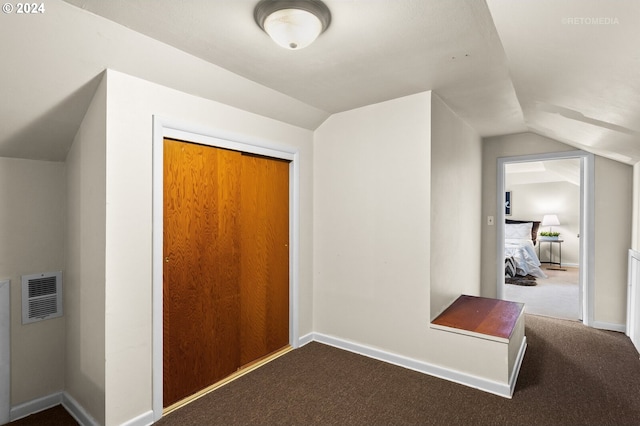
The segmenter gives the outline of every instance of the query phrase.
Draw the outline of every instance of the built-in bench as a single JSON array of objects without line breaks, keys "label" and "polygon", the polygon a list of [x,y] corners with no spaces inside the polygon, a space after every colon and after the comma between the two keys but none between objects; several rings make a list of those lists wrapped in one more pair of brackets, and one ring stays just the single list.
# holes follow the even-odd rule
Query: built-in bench
[{"label": "built-in bench", "polygon": [[455,332],[507,342],[512,334],[523,312],[524,304],[520,303],[488,298],[462,295],[432,322],[433,327]]},{"label": "built-in bench", "polygon": [[[526,347],[526,338],[524,334],[524,304],[520,303],[474,296],[462,295],[432,321],[431,328],[450,333],[454,333],[468,337],[467,341],[460,337],[462,347],[469,352],[469,364],[488,357],[495,365],[492,369],[493,380],[504,383],[505,391],[494,392],[508,397],[512,395]],[[481,345],[475,342],[480,339],[486,342]],[[487,354],[477,353],[484,350]]]}]

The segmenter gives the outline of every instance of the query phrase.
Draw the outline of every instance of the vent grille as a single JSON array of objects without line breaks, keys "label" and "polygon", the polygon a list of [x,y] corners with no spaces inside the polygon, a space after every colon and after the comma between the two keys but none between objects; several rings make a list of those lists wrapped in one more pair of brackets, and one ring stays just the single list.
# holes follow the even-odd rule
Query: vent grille
[{"label": "vent grille", "polygon": [[57,280],[55,276],[47,276],[49,277],[29,279],[28,288],[28,297],[31,298],[48,295],[52,295],[57,293]]},{"label": "vent grille", "polygon": [[55,272],[53,273],[45,273],[22,276],[22,323],[26,324],[62,316],[62,276],[61,272]]}]

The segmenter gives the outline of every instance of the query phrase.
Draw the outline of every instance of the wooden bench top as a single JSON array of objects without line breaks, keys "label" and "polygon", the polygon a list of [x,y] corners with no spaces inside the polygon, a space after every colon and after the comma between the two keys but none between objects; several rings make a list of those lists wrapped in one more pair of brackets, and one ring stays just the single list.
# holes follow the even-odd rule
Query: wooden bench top
[{"label": "wooden bench top", "polygon": [[508,340],[524,308],[524,304],[496,299],[464,295],[462,295],[454,302],[431,323],[433,325],[453,328],[495,337]]}]

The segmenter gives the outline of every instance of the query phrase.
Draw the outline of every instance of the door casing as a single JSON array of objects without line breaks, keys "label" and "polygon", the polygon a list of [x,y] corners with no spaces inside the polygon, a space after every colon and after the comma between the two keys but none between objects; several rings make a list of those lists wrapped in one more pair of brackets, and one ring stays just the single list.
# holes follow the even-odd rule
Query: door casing
[{"label": "door casing", "polygon": [[10,420],[11,398],[11,391],[10,370],[11,366],[10,357],[10,327],[11,323],[10,308],[10,280],[2,280],[0,283],[0,373],[0,424],[8,423]]},{"label": "door casing", "polygon": [[[504,244],[500,243],[504,240],[504,226],[499,225],[505,223],[505,164],[510,163],[540,161],[559,159],[577,158],[581,160],[580,207],[580,244],[579,267],[579,281],[581,300],[580,310],[583,323],[588,326],[593,326],[594,300],[594,268],[595,250],[594,239],[595,225],[594,216],[595,206],[594,199],[595,185],[594,154],[579,150],[578,151],[558,152],[498,158],[496,175],[497,179],[496,242],[496,260],[504,259]],[[504,299],[504,262],[496,261],[497,273],[497,299]]]},{"label": "door casing", "polygon": [[154,422],[162,418],[163,408],[163,275],[163,157],[164,138],[171,138],[290,161],[289,168],[289,290],[289,344],[294,348],[299,347],[298,316],[299,258],[299,153],[296,148],[284,146],[265,140],[252,138],[244,135],[205,128],[180,122],[159,116],[153,116],[153,200],[152,265],[153,274],[152,283],[152,405]]}]

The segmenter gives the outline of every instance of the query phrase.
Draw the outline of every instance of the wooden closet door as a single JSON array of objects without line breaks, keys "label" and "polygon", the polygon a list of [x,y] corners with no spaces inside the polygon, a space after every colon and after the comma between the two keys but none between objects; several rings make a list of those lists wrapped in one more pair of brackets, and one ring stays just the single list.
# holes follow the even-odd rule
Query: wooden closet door
[{"label": "wooden closet door", "polygon": [[239,202],[241,154],[237,152],[170,140],[164,140],[164,298],[163,305],[164,325],[163,365],[164,407],[168,406],[216,382],[237,370],[240,363],[240,334],[239,327],[240,303],[238,287],[240,271]]},{"label": "wooden closet door", "polygon": [[245,365],[287,346],[289,339],[289,162],[275,159],[247,155],[243,155],[241,174],[241,206],[240,210],[241,232],[241,297],[241,364]]},{"label": "wooden closet door", "polygon": [[164,140],[164,249],[163,306],[164,324],[163,367],[164,407],[169,406],[219,381],[243,366],[287,346],[289,339],[289,162],[274,159],[244,155],[238,152],[178,141]]}]

